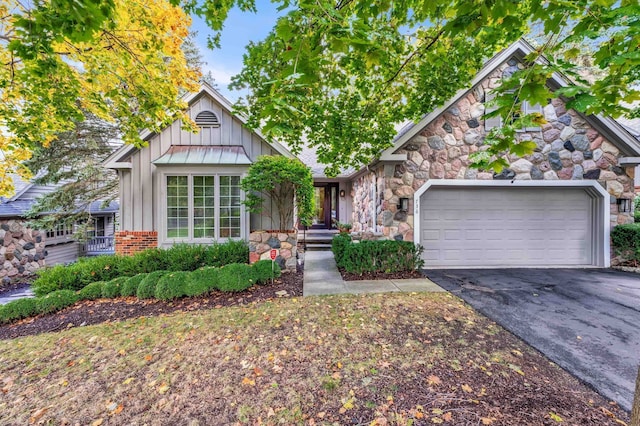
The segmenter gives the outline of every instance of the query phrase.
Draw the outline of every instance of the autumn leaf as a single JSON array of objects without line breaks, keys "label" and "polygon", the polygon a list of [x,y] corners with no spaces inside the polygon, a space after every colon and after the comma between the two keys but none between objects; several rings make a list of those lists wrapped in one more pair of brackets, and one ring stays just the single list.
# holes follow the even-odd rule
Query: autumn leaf
[{"label": "autumn leaf", "polygon": [[242,379],[242,384],[248,386],[255,386],[255,381],[247,377],[246,377]]},{"label": "autumn leaf", "polygon": [[35,411],[31,416],[30,419],[30,423],[33,424],[37,422],[48,410],[51,407],[45,407]]},{"label": "autumn leaf", "polygon": [[482,424],[485,425],[491,425],[493,423],[494,419],[492,418],[482,417],[481,420]]},{"label": "autumn leaf", "polygon": [[448,422],[452,420],[452,413],[450,412],[446,412],[442,417],[444,421]]},{"label": "autumn leaf", "polygon": [[434,375],[430,375],[427,379],[427,383],[430,385],[437,385],[441,384],[441,382],[440,378]]},{"label": "autumn leaf", "polygon": [[90,425],[95,426],[101,426],[103,423],[105,421],[101,418],[100,418],[96,420]]},{"label": "autumn leaf", "polygon": [[465,384],[461,386],[461,388],[464,392],[469,393],[473,392],[472,391],[472,389],[469,385]]},{"label": "autumn leaf", "polygon": [[254,374],[257,376],[262,376],[263,374],[263,370],[261,368],[257,367],[255,367],[254,370]]},{"label": "autumn leaf", "polygon": [[144,357],[145,361],[147,361],[148,362],[152,360],[152,355],[147,355]]},{"label": "autumn leaf", "polygon": [[158,388],[158,392],[161,394],[163,394],[167,392],[170,388],[170,386],[168,384],[164,383]]},{"label": "autumn leaf", "polygon": [[123,385],[127,385],[134,381],[136,379],[132,377],[131,377],[129,378],[128,378],[122,382]]},{"label": "autumn leaf", "polygon": [[559,423],[563,422],[562,416],[561,418],[558,414],[557,414],[553,412],[549,412],[549,417],[553,420]]}]

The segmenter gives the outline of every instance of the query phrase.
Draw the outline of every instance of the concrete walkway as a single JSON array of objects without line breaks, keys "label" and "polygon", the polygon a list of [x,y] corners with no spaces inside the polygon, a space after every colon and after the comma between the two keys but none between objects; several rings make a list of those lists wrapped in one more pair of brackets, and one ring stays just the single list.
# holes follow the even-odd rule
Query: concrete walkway
[{"label": "concrete walkway", "polygon": [[427,278],[419,279],[396,279],[353,281],[344,281],[336,266],[332,251],[308,251],[305,253],[303,296],[337,294],[351,294],[397,292],[440,292],[446,291]]}]

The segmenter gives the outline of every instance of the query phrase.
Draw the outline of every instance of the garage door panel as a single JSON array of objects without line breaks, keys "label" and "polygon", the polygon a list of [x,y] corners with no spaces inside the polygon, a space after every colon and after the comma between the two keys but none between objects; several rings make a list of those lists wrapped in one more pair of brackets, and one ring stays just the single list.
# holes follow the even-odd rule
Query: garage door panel
[{"label": "garage door panel", "polygon": [[497,188],[431,188],[421,196],[421,241],[425,249],[423,254],[427,267],[521,266],[592,265],[592,200],[583,188],[522,188],[514,189],[501,187]]}]

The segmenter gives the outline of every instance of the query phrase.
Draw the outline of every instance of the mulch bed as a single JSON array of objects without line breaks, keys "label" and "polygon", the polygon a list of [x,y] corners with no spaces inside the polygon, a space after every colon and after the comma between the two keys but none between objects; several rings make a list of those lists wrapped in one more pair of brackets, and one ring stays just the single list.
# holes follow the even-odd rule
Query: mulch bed
[{"label": "mulch bed", "polygon": [[391,273],[368,273],[358,274],[346,272],[343,268],[339,268],[342,278],[346,281],[376,280],[395,279],[408,279],[425,278],[419,271],[410,271]]},{"label": "mulch bed", "polygon": [[170,302],[153,299],[147,300],[140,300],[134,297],[78,302],[74,305],[57,313],[44,315],[26,319],[12,324],[0,326],[0,339],[10,339],[18,337],[58,331],[68,328],[102,323],[146,316],[155,316],[180,311],[191,311],[247,304],[282,297],[291,297],[302,296],[303,282],[303,273],[301,268],[295,273],[285,273],[272,284],[261,286],[254,286],[242,293],[228,293],[218,292],[205,296],[185,298]]}]

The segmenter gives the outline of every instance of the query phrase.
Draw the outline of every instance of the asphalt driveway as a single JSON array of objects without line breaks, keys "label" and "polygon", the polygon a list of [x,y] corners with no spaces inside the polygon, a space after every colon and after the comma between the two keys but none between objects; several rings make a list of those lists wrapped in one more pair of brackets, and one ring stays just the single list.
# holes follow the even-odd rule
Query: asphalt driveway
[{"label": "asphalt driveway", "polygon": [[605,269],[492,269],[452,270],[423,270],[431,280],[459,297],[543,353],[553,361],[590,385],[607,398],[617,401],[623,408],[630,410],[632,402],[636,376],[640,362],[640,275]]}]

